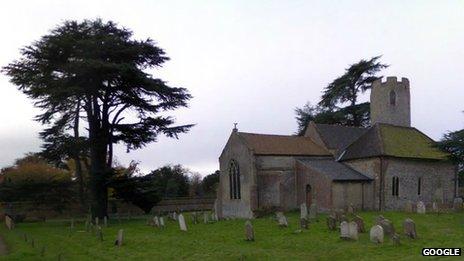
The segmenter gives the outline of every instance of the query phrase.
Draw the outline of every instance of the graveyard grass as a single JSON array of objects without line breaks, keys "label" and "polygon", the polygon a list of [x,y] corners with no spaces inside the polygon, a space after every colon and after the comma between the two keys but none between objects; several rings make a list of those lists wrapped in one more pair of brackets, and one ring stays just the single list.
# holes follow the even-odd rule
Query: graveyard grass
[{"label": "graveyard grass", "polygon": [[[194,225],[190,216],[186,215],[188,232],[180,231],[178,222],[168,221],[165,229],[154,228],[146,225],[146,218],[119,221],[111,220],[108,227],[103,229],[103,243],[93,232],[86,232],[82,221],[75,221],[75,228],[71,231],[68,220],[51,220],[44,223],[18,223],[14,231],[8,231],[3,225],[0,231],[8,245],[9,255],[0,257],[3,260],[57,260],[60,254],[62,260],[151,260],[179,259],[200,260],[235,260],[239,259],[252,260],[291,260],[342,259],[377,260],[406,259],[413,260],[421,258],[422,247],[464,247],[464,213],[430,214],[421,215],[413,213],[387,212],[383,213],[373,212],[358,213],[364,220],[367,231],[373,225],[375,217],[380,214],[392,221],[396,230],[401,236],[401,246],[394,246],[390,239],[386,238],[384,243],[379,245],[370,242],[368,232],[360,234],[359,241],[344,241],[340,239],[338,231],[329,231],[326,224],[325,215],[320,215],[318,221],[309,224],[309,229],[298,234],[299,212],[286,213],[289,223],[289,228],[280,228],[273,216],[263,217],[252,221],[255,232],[255,242],[245,241],[244,220],[228,220],[207,224],[201,223]],[[415,221],[418,234],[418,240],[407,239],[403,234],[402,223],[408,216]],[[114,245],[117,233],[120,228],[124,229],[124,244],[120,249]],[[41,247],[45,245],[45,257],[41,257]],[[31,247],[31,239],[34,239],[35,247]],[[24,239],[24,232],[28,237],[28,243]]]}]

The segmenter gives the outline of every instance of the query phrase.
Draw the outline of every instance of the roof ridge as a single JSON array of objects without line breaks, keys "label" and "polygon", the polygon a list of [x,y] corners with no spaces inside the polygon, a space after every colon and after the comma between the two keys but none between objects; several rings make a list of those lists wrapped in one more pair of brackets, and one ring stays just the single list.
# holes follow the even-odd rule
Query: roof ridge
[{"label": "roof ridge", "polygon": [[343,127],[357,129],[369,129],[369,127],[353,126],[346,125],[340,124],[335,124],[319,123],[313,123],[317,125],[322,125],[338,127]]},{"label": "roof ridge", "polygon": [[270,136],[287,137],[304,138],[310,138],[308,137],[295,135],[291,135],[275,134],[268,134],[258,133],[242,132],[236,132],[239,134],[257,135],[266,136]]}]

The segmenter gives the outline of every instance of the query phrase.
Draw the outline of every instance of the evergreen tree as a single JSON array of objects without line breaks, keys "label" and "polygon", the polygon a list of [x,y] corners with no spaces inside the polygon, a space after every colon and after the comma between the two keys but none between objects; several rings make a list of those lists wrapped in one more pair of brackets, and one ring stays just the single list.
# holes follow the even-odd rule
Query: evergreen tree
[{"label": "evergreen tree", "polygon": [[21,50],[22,57],[3,68],[4,72],[11,77],[11,81],[24,93],[31,98],[42,112],[36,119],[42,123],[54,125],[63,118],[68,129],[72,128],[73,119],[83,119],[86,123],[90,164],[90,188],[92,192],[92,214],[101,218],[107,214],[107,188],[109,178],[112,174],[113,144],[122,143],[126,145],[128,150],[138,149],[155,140],[161,134],[176,138],[178,134],[187,132],[193,125],[174,126],[175,122],[173,118],[159,113],[186,106],[191,96],[185,88],[169,87],[163,80],[153,77],[146,69],[158,68],[169,59],[161,48],[157,47],[153,39],[133,40],[131,31],[112,22],[105,22],[98,20],[73,21],[66,21],[39,40]]}]

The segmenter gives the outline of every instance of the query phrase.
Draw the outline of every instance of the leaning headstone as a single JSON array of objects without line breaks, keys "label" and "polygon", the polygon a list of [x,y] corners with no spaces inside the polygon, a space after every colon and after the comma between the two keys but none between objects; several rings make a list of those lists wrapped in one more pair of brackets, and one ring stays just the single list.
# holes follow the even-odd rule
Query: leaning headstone
[{"label": "leaning headstone", "polygon": [[384,239],[384,235],[383,228],[379,225],[374,225],[370,230],[370,238],[371,242],[378,243],[383,243]]},{"label": "leaning headstone", "polygon": [[380,215],[376,217],[375,222],[376,225],[380,225],[381,221],[385,220],[385,218],[381,215]]},{"label": "leaning headstone", "polygon": [[9,215],[5,215],[5,223],[6,227],[10,230],[14,229],[15,225],[14,221]]},{"label": "leaning headstone", "polygon": [[115,244],[116,245],[119,247],[121,247],[123,244],[123,229],[119,229],[117,236],[117,238]]},{"label": "leaning headstone", "polygon": [[312,203],[310,206],[309,213],[309,220],[313,220],[317,219],[317,211],[318,211],[316,203]]},{"label": "leaning headstone", "polygon": [[306,204],[307,203],[302,203],[300,206],[300,219],[307,219],[308,215],[308,210]]},{"label": "leaning headstone", "polygon": [[288,227],[288,221],[284,214],[280,212],[278,212],[279,214],[277,215],[278,221],[279,226],[282,227]]},{"label": "leaning headstone", "polygon": [[308,229],[308,222],[306,218],[300,218],[300,228],[303,229]]},{"label": "leaning headstone", "polygon": [[250,221],[248,219],[245,224],[245,228],[246,240],[249,241],[254,241],[254,230],[252,225]]},{"label": "leaning headstone", "polygon": [[425,214],[426,212],[426,208],[425,204],[421,201],[420,200],[417,204],[417,213],[421,214]]},{"label": "leaning headstone", "polygon": [[413,202],[409,200],[405,203],[404,210],[407,213],[412,213],[414,208]]},{"label": "leaning headstone", "polygon": [[394,245],[396,246],[400,245],[400,237],[399,235],[395,233],[391,238]]},{"label": "leaning headstone", "polygon": [[349,226],[348,222],[344,221],[342,221],[340,225],[340,238],[345,240],[349,240],[350,239],[350,235]]},{"label": "leaning headstone", "polygon": [[358,232],[360,233],[364,233],[365,231],[364,221],[360,216],[356,215],[353,219],[353,221],[357,224]]},{"label": "leaning headstone", "polygon": [[203,220],[204,224],[207,224],[209,222],[209,218],[207,212],[203,212]]},{"label": "leaning headstone", "polygon": [[461,211],[463,208],[463,199],[459,197],[456,197],[453,202],[453,209],[456,211]]},{"label": "leaning headstone", "polygon": [[390,220],[386,219],[385,219],[381,221],[379,225],[383,228],[384,234],[391,237],[395,232],[395,230],[393,224]]},{"label": "leaning headstone", "polygon": [[417,235],[414,221],[412,219],[408,218],[403,222],[403,224],[404,234],[410,238],[414,239],[417,238]]},{"label": "leaning headstone", "polygon": [[183,214],[179,214],[178,217],[179,224],[181,232],[182,231],[187,231],[187,228]]},{"label": "leaning headstone", "polygon": [[331,215],[327,217],[326,222],[327,220],[327,225],[330,231],[331,230],[336,230],[337,228],[337,222],[336,218],[332,215]]}]

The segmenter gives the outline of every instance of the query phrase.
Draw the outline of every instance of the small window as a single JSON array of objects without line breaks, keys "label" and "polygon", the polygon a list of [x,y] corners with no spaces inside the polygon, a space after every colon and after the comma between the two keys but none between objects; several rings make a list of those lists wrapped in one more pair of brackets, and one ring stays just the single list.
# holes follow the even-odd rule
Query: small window
[{"label": "small window", "polygon": [[229,165],[229,180],[230,198],[233,199],[240,199],[241,197],[240,184],[240,178],[239,167],[236,161],[232,159]]},{"label": "small window", "polygon": [[395,91],[391,90],[390,93],[390,105],[396,105],[396,95]]},{"label": "small window", "polygon": [[399,196],[399,178],[397,177],[393,177],[392,180],[392,195],[395,196]]},{"label": "small window", "polygon": [[421,188],[422,182],[422,178],[418,178],[418,189],[417,194],[420,195],[421,195]]}]

